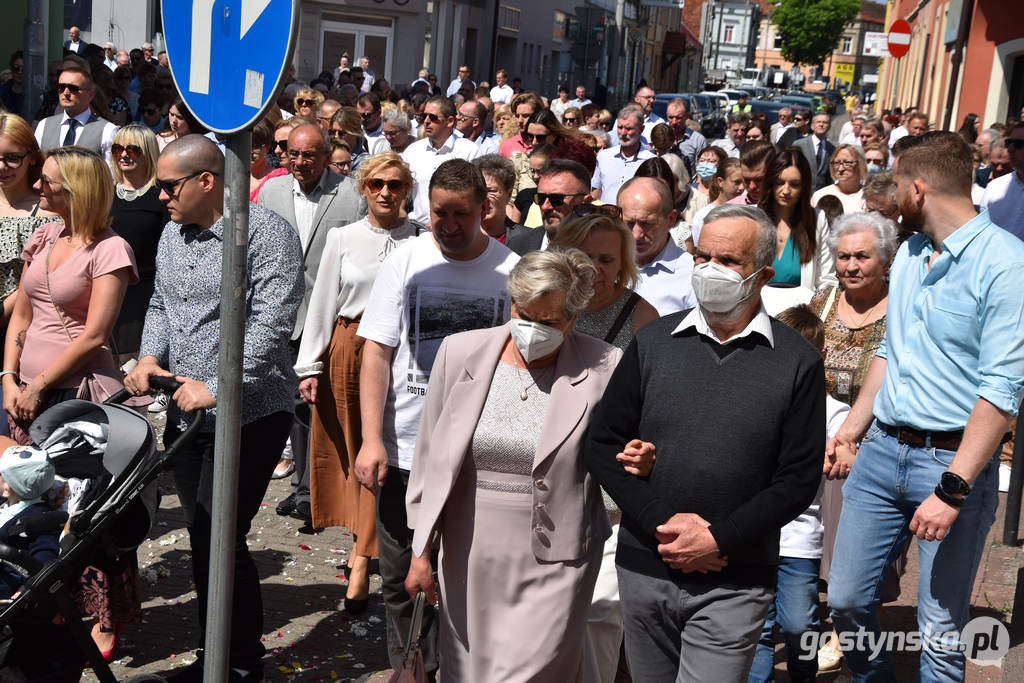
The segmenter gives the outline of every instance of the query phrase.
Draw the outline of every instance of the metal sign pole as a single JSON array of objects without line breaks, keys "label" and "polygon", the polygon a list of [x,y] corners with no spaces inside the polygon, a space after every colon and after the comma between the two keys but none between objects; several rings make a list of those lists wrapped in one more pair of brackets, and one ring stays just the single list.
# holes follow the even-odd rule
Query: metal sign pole
[{"label": "metal sign pole", "polygon": [[229,135],[225,147],[224,225],[220,315],[221,333],[218,366],[218,386],[211,521],[211,539],[204,670],[204,681],[228,681],[234,578],[234,558],[240,453],[242,367],[247,283],[247,262],[249,219],[249,190],[251,131],[243,131]]}]

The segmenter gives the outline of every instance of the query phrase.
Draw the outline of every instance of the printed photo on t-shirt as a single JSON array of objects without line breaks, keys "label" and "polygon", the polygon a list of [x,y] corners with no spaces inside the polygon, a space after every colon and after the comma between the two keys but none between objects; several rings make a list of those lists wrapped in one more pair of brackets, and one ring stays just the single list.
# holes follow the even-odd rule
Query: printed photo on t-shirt
[{"label": "printed photo on t-shirt", "polygon": [[493,327],[503,324],[508,317],[508,297],[504,291],[490,292],[471,291],[439,286],[412,286],[408,297],[409,343],[408,393],[425,395],[434,359],[443,339],[452,334],[466,331]]}]

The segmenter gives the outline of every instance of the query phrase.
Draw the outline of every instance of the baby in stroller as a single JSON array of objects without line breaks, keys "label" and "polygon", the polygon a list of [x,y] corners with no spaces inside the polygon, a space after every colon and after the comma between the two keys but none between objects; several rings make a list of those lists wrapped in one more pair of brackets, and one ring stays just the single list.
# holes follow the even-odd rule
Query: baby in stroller
[{"label": "baby in stroller", "polygon": [[[36,448],[21,446],[4,437],[0,437],[0,448],[4,449],[0,458],[0,492],[7,500],[0,508],[0,536],[9,546],[26,551],[42,564],[57,557],[59,550],[59,532],[52,529],[22,533],[8,537],[16,521],[52,511],[53,507],[48,498],[54,483],[55,471],[45,452]],[[5,562],[0,567],[0,599],[9,599],[21,588],[25,578]]]}]

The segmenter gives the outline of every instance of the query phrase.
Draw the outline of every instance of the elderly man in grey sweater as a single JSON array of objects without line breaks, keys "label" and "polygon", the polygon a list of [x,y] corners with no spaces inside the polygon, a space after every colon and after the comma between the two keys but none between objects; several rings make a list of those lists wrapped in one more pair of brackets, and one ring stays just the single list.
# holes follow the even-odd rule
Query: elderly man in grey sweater
[{"label": "elderly man in grey sweater", "polygon": [[[709,213],[696,250],[693,286],[699,307],[662,317],[642,328],[625,352],[594,415],[584,456],[588,468],[623,511],[616,561],[624,621],[626,653],[634,679],[646,681],[738,681],[746,678],[765,616],[773,598],[781,527],[801,513],[813,499],[822,471],[825,437],[825,383],[822,357],[799,333],[766,315],[759,291],[772,278],[776,246],[775,226],[759,208],[726,204]],[[615,456],[635,437],[654,446],[658,457],[648,478],[625,473]]]}]

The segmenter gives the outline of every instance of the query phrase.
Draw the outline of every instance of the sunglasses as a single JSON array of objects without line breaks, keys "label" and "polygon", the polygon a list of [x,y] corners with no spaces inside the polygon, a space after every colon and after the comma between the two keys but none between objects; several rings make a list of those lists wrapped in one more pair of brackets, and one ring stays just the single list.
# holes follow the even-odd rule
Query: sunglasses
[{"label": "sunglasses", "polygon": [[539,206],[543,206],[545,202],[549,202],[552,207],[558,207],[563,205],[568,197],[584,196],[588,193],[573,193],[569,194],[559,193],[542,193],[538,192],[534,194],[534,203]]},{"label": "sunglasses", "polygon": [[622,214],[621,208],[615,205],[609,204],[604,204],[598,205],[590,203],[586,204],[581,204],[573,207],[573,212],[576,216],[583,217],[595,214],[595,213],[616,219],[620,218]]},{"label": "sunglasses", "polygon": [[214,176],[220,175],[215,172],[207,170],[199,170],[187,175],[171,180],[164,180],[157,178],[154,181],[155,186],[161,191],[172,197],[176,194],[177,190],[181,184],[204,173],[209,173]]},{"label": "sunglasses", "polygon": [[371,192],[378,193],[386,186],[391,194],[396,194],[404,190],[406,186],[404,181],[395,179],[387,180],[376,178],[371,178],[366,181],[366,186]]},{"label": "sunglasses", "polygon": [[564,123],[569,124],[573,124],[578,122],[580,120],[577,118],[573,118],[565,117],[563,120]]},{"label": "sunglasses", "polygon": [[430,113],[426,113],[421,116],[433,123],[441,123],[444,119],[440,116],[436,114]]},{"label": "sunglasses", "polygon": [[116,143],[111,145],[111,153],[114,158],[120,157],[123,152],[127,152],[130,159],[134,160],[139,158],[143,151],[141,147],[133,144],[123,145]]},{"label": "sunglasses", "polygon": [[549,133],[543,134],[534,134],[523,132],[521,136],[524,142],[528,144],[546,144],[553,135]]},{"label": "sunglasses", "polygon": [[379,114],[379,112],[375,111],[370,111],[372,112],[365,113],[361,113],[359,114],[360,116],[363,120],[367,120]]},{"label": "sunglasses", "polygon": [[299,106],[303,106],[310,107],[314,105],[314,100],[306,98],[307,99],[297,99],[295,103]]},{"label": "sunglasses", "polygon": [[58,83],[57,88],[57,92],[60,93],[66,90],[72,94],[78,94],[83,88],[79,85],[68,83]]},{"label": "sunglasses", "polygon": [[347,134],[345,131],[340,129],[331,129],[329,132],[329,138],[340,138]]},{"label": "sunglasses", "polygon": [[287,152],[287,139],[278,141],[274,144],[274,148],[282,152]]}]

